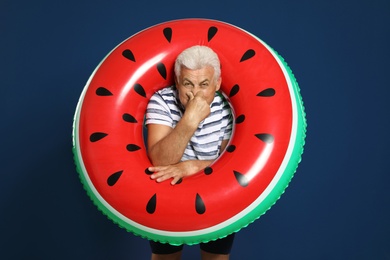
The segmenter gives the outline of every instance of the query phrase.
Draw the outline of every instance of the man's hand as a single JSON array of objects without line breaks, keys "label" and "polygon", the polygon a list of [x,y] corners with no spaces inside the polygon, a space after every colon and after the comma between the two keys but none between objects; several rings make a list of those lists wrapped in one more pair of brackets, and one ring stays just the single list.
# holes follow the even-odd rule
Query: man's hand
[{"label": "man's hand", "polygon": [[194,174],[193,170],[189,161],[185,161],[187,162],[180,162],[176,164],[172,165],[162,166],[149,167],[148,170],[152,172],[155,172],[151,175],[151,179],[155,180],[158,182],[162,182],[164,181],[172,178],[171,184],[174,185],[181,179],[185,176],[188,175]]},{"label": "man's hand", "polygon": [[187,92],[186,94],[188,97],[188,102],[186,106],[185,114],[191,122],[199,124],[202,121],[210,114],[210,106],[207,102],[202,91],[198,91],[194,96],[192,92]]},{"label": "man's hand", "polygon": [[181,179],[187,176],[193,175],[203,169],[210,165],[214,161],[210,160],[187,160],[189,161],[180,162],[176,164],[172,165],[162,166],[152,166],[147,169],[153,173],[150,178],[158,182],[162,182],[172,178],[171,184],[174,185]]}]

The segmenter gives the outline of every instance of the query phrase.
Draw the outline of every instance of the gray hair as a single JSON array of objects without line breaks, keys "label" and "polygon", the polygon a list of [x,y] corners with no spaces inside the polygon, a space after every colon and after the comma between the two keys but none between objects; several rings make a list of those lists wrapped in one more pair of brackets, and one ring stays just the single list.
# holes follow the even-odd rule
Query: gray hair
[{"label": "gray hair", "polygon": [[221,68],[219,59],[217,54],[210,48],[206,46],[201,46],[197,45],[186,49],[180,53],[176,59],[175,64],[174,71],[177,78],[180,76],[182,66],[186,67],[187,69],[194,70],[200,69],[209,66],[214,68],[214,80],[219,79],[221,74]]}]

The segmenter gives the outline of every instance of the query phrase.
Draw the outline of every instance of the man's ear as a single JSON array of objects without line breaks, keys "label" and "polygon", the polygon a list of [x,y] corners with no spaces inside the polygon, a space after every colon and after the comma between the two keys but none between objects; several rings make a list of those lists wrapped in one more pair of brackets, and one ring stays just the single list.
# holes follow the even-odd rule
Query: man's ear
[{"label": "man's ear", "polygon": [[216,91],[218,91],[219,90],[221,85],[222,79],[220,76],[216,83]]}]

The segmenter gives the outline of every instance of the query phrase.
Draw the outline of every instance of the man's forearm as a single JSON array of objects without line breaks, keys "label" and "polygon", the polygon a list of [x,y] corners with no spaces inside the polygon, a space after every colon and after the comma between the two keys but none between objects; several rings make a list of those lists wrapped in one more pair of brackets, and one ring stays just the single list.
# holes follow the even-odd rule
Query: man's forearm
[{"label": "man's forearm", "polygon": [[185,120],[181,120],[171,132],[151,147],[149,147],[148,153],[151,161],[153,165],[157,166],[169,165],[178,163],[181,159],[183,155],[189,141],[193,135],[197,128],[197,125],[191,124]]}]

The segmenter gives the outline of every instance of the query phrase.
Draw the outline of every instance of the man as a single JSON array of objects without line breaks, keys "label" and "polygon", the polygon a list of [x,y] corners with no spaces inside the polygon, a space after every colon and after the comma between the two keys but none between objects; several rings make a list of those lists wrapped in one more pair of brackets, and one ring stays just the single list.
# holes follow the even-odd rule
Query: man
[{"label": "man", "polygon": [[[232,130],[232,118],[229,104],[217,93],[221,85],[221,75],[220,64],[217,54],[207,46],[193,46],[183,51],[177,58],[175,64],[175,86],[164,88],[153,95],[148,105],[146,115],[146,123],[148,130],[147,144],[149,157],[153,165],[149,169],[152,173],[151,178],[159,182],[170,180],[172,185],[177,184],[182,178],[195,174],[208,166],[217,159],[228,143]],[[235,235],[231,235],[226,238],[207,243],[201,244],[202,259],[228,259]],[[152,259],[180,259],[182,246],[178,247],[151,241]]]}]

